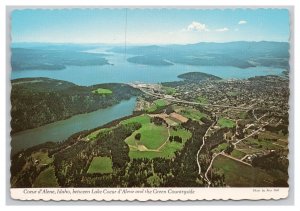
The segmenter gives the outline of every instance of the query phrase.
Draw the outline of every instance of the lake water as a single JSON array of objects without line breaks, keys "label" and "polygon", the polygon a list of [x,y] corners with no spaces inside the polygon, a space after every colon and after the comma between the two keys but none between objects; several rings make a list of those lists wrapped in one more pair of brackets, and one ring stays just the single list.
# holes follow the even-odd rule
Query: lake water
[{"label": "lake water", "polygon": [[131,115],[135,107],[136,97],[132,97],[130,100],[122,101],[118,104],[104,109],[100,109],[96,111],[88,113],[76,115],[68,119],[59,121],[52,123],[33,129],[26,130],[18,133],[12,136],[12,152],[13,154],[23,149],[25,149],[38,144],[44,143],[48,141],[55,141],[53,142],[61,141],[67,138],[71,135],[75,133],[80,131],[94,128],[105,124],[119,118],[126,116]]},{"label": "lake water", "polygon": [[[265,67],[254,67],[245,69],[241,69],[236,67],[224,66],[196,66],[177,64],[170,66],[152,66],[140,65],[127,62],[126,58],[123,54],[111,53],[106,52],[108,61],[114,65],[94,66],[69,66],[65,69],[61,70],[37,70],[13,71],[11,75],[11,79],[34,77],[47,77],[62,80],[69,81],[79,85],[90,85],[102,83],[117,82],[125,83],[139,81],[141,82],[154,83],[179,80],[176,75],[188,72],[202,72],[212,74],[220,77],[224,79],[233,79],[231,78],[242,79],[255,76],[270,75],[276,75],[281,74],[284,69]],[[119,104],[108,108],[85,114],[77,115],[69,119],[60,121],[43,126],[18,133],[12,136],[12,144],[13,152],[17,152],[22,149],[26,148],[49,141],[61,141],[73,134],[80,131],[97,127],[116,119],[132,114],[135,106],[135,97],[128,101],[123,101]],[[88,52],[97,53],[103,53],[103,49],[97,49]]]},{"label": "lake water", "polygon": [[[285,69],[266,67],[254,67],[243,69],[230,66],[194,66],[181,64],[177,64],[169,66],[151,66],[135,64],[128,62],[123,54],[111,53],[106,57],[111,65],[95,66],[69,66],[65,69],[61,70],[31,70],[13,71],[11,75],[11,79],[30,77],[47,77],[62,80],[69,81],[79,85],[89,85],[113,82],[125,83],[138,81],[142,82],[153,83],[173,81],[179,80],[178,75],[188,72],[202,72],[212,74],[220,77],[224,79],[230,79],[234,78],[239,79],[243,79],[255,76],[282,74],[280,73]],[[98,50],[90,51],[96,53],[96,52],[103,53],[102,49]]]}]

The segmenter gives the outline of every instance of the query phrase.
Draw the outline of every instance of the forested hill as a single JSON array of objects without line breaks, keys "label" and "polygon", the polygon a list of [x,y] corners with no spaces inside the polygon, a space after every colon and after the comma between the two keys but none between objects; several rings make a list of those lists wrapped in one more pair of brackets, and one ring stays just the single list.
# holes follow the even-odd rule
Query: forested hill
[{"label": "forested hill", "polygon": [[209,74],[204,73],[200,72],[190,72],[186,73],[183,74],[179,75],[178,74],[178,78],[184,79],[190,81],[195,81],[212,80],[221,80],[222,78]]},{"label": "forested hill", "polygon": [[[131,46],[126,49],[128,54],[136,55],[127,59],[129,62],[147,65],[172,65],[173,63],[186,64],[196,66],[232,66],[241,68],[245,68],[259,66],[273,67],[289,69],[289,43],[283,42],[267,42],[269,41],[253,42],[240,41],[238,42],[218,43],[208,42],[203,42],[194,44],[182,45],[168,45],[160,46],[156,45],[146,46]],[[110,51],[122,53],[124,52],[124,47],[113,47]]]},{"label": "forested hill", "polygon": [[131,97],[139,94],[139,91],[125,84],[119,84],[115,83],[107,84],[101,84],[90,86],[79,86],[69,82],[45,78],[25,78],[12,80],[11,103],[12,103],[11,114],[12,119],[11,121],[12,133],[15,133],[24,130],[41,126],[56,121],[65,119],[77,114],[95,111],[95,110],[108,107],[118,103]]}]

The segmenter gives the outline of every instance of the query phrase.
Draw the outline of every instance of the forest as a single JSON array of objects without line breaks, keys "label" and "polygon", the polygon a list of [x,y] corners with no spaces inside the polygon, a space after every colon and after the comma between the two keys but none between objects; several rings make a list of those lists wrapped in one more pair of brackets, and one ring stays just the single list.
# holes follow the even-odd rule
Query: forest
[{"label": "forest", "polygon": [[[69,82],[46,78],[30,78],[28,79],[18,79],[12,80],[11,102],[12,106],[11,113],[12,121],[11,119],[12,134],[21,131],[32,128],[35,128],[56,121],[65,119],[77,114],[91,112],[101,108],[105,108],[117,104],[123,100],[127,100],[134,96],[138,95],[140,92],[130,86],[123,84],[112,83],[108,84],[102,84],[90,86],[79,86]],[[95,93],[94,91],[100,88],[110,90],[111,94],[103,94]]]}]

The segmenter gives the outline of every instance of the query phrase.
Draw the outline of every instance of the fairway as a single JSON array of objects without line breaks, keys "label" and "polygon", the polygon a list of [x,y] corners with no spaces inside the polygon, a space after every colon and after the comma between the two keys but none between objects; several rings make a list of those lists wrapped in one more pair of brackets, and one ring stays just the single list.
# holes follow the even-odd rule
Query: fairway
[{"label": "fairway", "polygon": [[226,185],[228,185],[232,187],[269,187],[273,182],[274,178],[270,175],[264,170],[259,168],[249,166],[229,158],[221,155],[215,158],[213,165],[213,168],[217,168],[220,169],[224,172],[225,176],[225,181]]},{"label": "fairway", "polygon": [[94,157],[91,163],[87,172],[87,173],[91,174],[96,173],[106,174],[107,173],[112,173],[113,171],[112,166],[112,162],[111,158],[107,157]]},{"label": "fairway", "polygon": [[112,91],[108,89],[100,88],[97,89],[92,91],[94,94],[101,94],[105,95],[108,94],[112,94]]},{"label": "fairway", "polygon": [[36,187],[57,187],[59,186],[57,180],[56,176],[55,175],[54,167],[52,166],[50,167],[49,167],[40,173],[36,179],[35,180],[33,186]]}]

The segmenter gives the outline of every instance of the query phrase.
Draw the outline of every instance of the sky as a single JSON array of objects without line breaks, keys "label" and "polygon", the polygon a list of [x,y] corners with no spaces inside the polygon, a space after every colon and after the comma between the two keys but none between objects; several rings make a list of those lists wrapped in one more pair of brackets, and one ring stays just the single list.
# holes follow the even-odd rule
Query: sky
[{"label": "sky", "polygon": [[201,42],[220,42],[243,41],[270,41],[289,42],[289,12],[285,9],[183,9],[128,9],[120,8],[118,9],[64,9],[48,10],[44,9],[32,10],[14,10],[11,16],[11,35],[13,43],[22,42],[40,42],[63,43],[95,43],[118,44],[124,43],[131,44],[185,44]]}]

